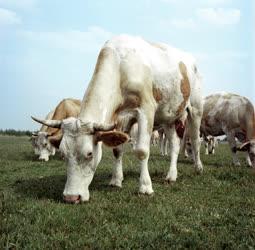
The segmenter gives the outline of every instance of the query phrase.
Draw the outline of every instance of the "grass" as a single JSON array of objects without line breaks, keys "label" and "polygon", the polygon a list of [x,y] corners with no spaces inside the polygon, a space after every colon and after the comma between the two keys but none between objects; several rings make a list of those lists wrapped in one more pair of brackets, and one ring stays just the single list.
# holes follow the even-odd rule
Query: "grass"
[{"label": "grass", "polygon": [[244,167],[232,167],[230,151],[227,145],[220,145],[215,156],[202,156],[205,172],[201,175],[195,175],[194,170],[190,161],[180,156],[178,165],[179,173],[177,183],[169,185],[164,182],[164,178],[167,172],[169,164],[168,157],[160,157],[158,147],[153,147],[149,163],[155,196],[141,196],[137,194],[139,174],[138,162],[128,147],[124,159],[124,180],[122,189],[114,188],[108,186],[111,176],[112,161],[113,157],[109,149],[105,149],[103,159],[98,168],[90,188],[91,201],[81,205],[70,205],[62,203],[62,194],[65,182],[65,165],[58,155],[46,163],[39,162],[34,155],[28,137],[18,137],[0,136],[0,249],[140,249],[249,249],[255,249],[255,177],[250,169],[245,166],[244,155],[239,154]]}]

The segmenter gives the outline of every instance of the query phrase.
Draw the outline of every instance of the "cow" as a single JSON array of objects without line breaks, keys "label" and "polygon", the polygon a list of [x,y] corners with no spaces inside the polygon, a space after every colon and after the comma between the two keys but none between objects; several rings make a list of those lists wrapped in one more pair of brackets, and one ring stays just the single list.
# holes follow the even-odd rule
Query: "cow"
[{"label": "cow", "polygon": [[113,38],[105,43],[99,54],[94,72],[83,99],[80,113],[77,118],[50,120],[35,119],[41,123],[51,127],[63,128],[63,138],[60,145],[60,150],[67,160],[67,179],[63,194],[64,200],[69,203],[79,203],[89,200],[89,186],[102,156],[102,142],[113,148],[113,153],[115,157],[115,163],[113,167],[113,173],[110,185],[121,187],[123,179],[122,163],[123,149],[123,144],[129,140],[128,132],[134,123],[138,122],[138,136],[134,151],[140,163],[139,193],[149,195],[154,193],[148,167],[148,162],[150,151],[150,140],[153,127],[161,125],[169,127],[167,134],[171,142],[171,164],[165,180],[175,181],[177,177],[177,170],[176,166],[179,150],[178,137],[175,128],[175,122],[183,116],[184,112],[188,112],[188,117],[195,162],[195,168],[198,173],[202,172],[203,167],[200,157],[199,129],[203,110],[201,90],[201,77],[196,65],[195,59],[190,54],[162,43],[154,43],[148,42],[139,37],[135,37],[127,35],[122,35]]},{"label": "cow", "polygon": [[152,133],[151,138],[151,143],[154,147],[155,146],[159,143],[159,132],[156,130],[155,129]]},{"label": "cow", "polygon": [[[138,134],[138,125],[136,122],[132,127],[129,133],[130,138],[130,142],[133,148],[134,148],[137,140]],[[158,144],[159,140],[159,134],[157,130],[153,130],[152,134],[151,135],[151,145],[155,146],[156,145]]]},{"label": "cow", "polygon": [[[62,132],[60,128],[53,128],[43,125],[39,132],[40,133],[34,134],[32,136],[32,143],[33,147],[35,144],[35,151],[39,156],[39,160],[41,160],[48,161],[50,155],[54,155],[55,153],[55,149],[59,147],[60,142],[62,138]],[[82,101],[74,99],[68,98],[67,99],[63,99],[57,106],[54,111],[53,114],[50,113],[51,118],[48,119],[65,119],[69,117],[77,117],[80,111],[81,103],[81,102]]]},{"label": "cow", "polygon": [[[202,120],[201,125],[201,133],[205,136],[211,135],[212,136],[218,136],[225,135],[227,136],[227,140],[231,149],[233,160],[234,165],[239,166],[240,164],[239,160],[236,154],[238,150],[247,152],[247,157],[246,157],[248,165],[255,168],[255,116],[254,107],[250,101],[246,98],[242,96],[230,93],[220,93],[207,96],[204,100],[204,108]],[[238,147],[235,138],[236,138],[243,144]]]},{"label": "cow", "polygon": [[[46,131],[48,127],[44,125],[42,125],[39,131],[40,132],[33,132],[31,138],[30,138],[35,155],[39,155],[39,159],[42,160],[46,160],[42,157],[44,156],[40,154],[40,146],[42,143],[40,142],[44,139],[41,138],[44,137]],[[50,143],[49,147],[50,155],[54,155],[55,153],[55,147],[53,147]],[[55,110],[51,111],[50,111],[45,118],[46,119],[52,119]]]},{"label": "cow", "polygon": [[209,135],[208,136],[204,136],[203,139],[203,143],[205,147],[205,153],[206,155],[211,154],[215,154],[215,149],[217,145],[217,141],[216,137]]},{"label": "cow", "polygon": [[159,135],[159,139],[160,153],[163,156],[167,156],[168,154],[168,148],[169,142],[165,132],[164,131],[163,127],[162,129],[161,127],[158,131]]},{"label": "cow", "polygon": [[[202,134],[200,134],[200,138],[202,143],[203,146],[204,144],[205,150],[205,155],[211,154],[215,154],[215,149],[218,144],[216,137],[210,135],[208,136],[202,136]],[[190,141],[188,137],[188,135],[186,135],[182,142],[182,151],[184,154],[186,159],[187,158],[192,158],[192,149]]]}]

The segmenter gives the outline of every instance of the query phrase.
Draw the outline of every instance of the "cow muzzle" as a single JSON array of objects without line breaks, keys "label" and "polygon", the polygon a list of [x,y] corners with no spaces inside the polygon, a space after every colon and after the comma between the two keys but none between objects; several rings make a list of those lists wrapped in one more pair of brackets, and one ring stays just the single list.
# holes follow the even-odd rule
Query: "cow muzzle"
[{"label": "cow muzzle", "polygon": [[49,156],[44,156],[46,155],[42,156],[39,156],[39,160],[47,162],[49,160]]},{"label": "cow muzzle", "polygon": [[81,196],[79,195],[64,195],[63,198],[66,203],[74,204],[78,204],[81,203]]}]

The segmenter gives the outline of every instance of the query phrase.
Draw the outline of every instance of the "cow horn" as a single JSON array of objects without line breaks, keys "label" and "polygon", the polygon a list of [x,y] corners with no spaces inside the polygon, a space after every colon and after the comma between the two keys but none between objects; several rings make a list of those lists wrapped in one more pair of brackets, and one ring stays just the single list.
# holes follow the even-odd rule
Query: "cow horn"
[{"label": "cow horn", "polygon": [[38,132],[32,132],[32,136],[38,136]]},{"label": "cow horn", "polygon": [[116,124],[108,125],[110,124],[106,125],[101,124],[93,123],[93,127],[95,131],[108,131],[113,130],[116,126]]},{"label": "cow horn", "polygon": [[250,141],[248,141],[244,143],[237,148],[238,151],[248,151],[250,146]]},{"label": "cow horn", "polygon": [[56,128],[60,128],[62,123],[62,121],[60,120],[41,120],[36,118],[32,116],[31,117],[32,119],[37,122],[47,126],[50,127]]}]

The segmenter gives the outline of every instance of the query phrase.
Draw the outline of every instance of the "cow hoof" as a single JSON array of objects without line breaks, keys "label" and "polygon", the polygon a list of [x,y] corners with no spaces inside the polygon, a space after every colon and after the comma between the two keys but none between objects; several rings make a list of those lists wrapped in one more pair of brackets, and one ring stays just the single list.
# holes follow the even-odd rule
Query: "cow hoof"
[{"label": "cow hoof", "polygon": [[170,173],[172,174],[168,174],[165,179],[165,181],[169,183],[174,182],[176,182],[177,177],[177,173]]},{"label": "cow hoof", "polygon": [[139,194],[150,195],[152,195],[154,192],[151,186],[141,185],[139,189]]},{"label": "cow hoof", "polygon": [[117,187],[121,188],[122,186],[122,180],[115,179],[111,179],[110,183],[108,184],[113,187]]},{"label": "cow hoof", "polygon": [[195,166],[195,170],[197,174],[202,174],[203,170],[203,168],[202,164],[198,164],[200,165]]},{"label": "cow hoof", "polygon": [[166,184],[171,185],[175,183],[177,181],[170,178],[166,178],[165,181]]},{"label": "cow hoof", "polygon": [[239,167],[241,166],[240,162],[234,162],[234,166]]}]

